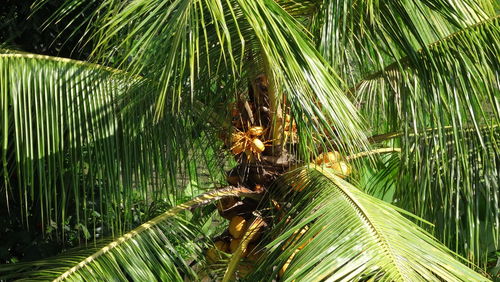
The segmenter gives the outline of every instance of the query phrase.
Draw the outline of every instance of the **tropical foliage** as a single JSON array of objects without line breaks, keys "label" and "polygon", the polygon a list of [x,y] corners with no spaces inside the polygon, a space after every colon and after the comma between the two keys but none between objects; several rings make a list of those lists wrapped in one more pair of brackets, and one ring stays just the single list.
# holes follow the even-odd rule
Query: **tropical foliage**
[{"label": "tropical foliage", "polygon": [[[167,281],[218,279],[309,281],[324,280],[484,281],[498,276],[499,211],[500,123],[500,6],[496,0],[439,0],[349,1],[327,0],[182,0],[86,1],[66,0],[47,22],[47,27],[79,16],[78,32],[65,31],[82,38],[93,53],[87,62],[4,49],[0,54],[0,111],[1,201],[7,213],[28,229],[39,228],[44,235],[63,244],[80,246],[39,261],[0,264],[0,279],[110,280]],[[246,227],[241,237],[223,231],[236,214],[219,207],[233,200],[238,214],[244,214]],[[49,0],[35,4],[34,11],[46,8]],[[222,245],[239,239],[232,251]],[[67,225],[78,231],[70,234]]]}]

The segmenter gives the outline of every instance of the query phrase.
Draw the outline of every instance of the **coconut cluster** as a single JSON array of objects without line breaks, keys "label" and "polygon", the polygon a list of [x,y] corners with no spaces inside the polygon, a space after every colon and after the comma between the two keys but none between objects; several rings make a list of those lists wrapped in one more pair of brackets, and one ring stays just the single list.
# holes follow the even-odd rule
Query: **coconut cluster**
[{"label": "coconut cluster", "polygon": [[[262,254],[257,247],[257,245],[261,237],[261,226],[254,230],[254,232],[244,248],[242,244],[242,239],[249,229],[249,221],[243,217],[237,215],[230,218],[229,225],[227,232],[230,236],[223,236],[214,242],[214,246],[206,251],[206,255],[209,262],[213,264],[220,262],[225,257],[236,252],[239,247],[242,247],[241,257],[244,261],[238,265],[238,275],[243,278],[244,277],[253,270],[255,262],[259,259]],[[220,203],[222,209],[224,204],[229,202]]]},{"label": "coconut cluster", "polygon": [[[332,152],[326,152],[319,155],[314,161],[311,165],[323,166],[323,168],[330,169],[337,175],[342,178],[348,177],[352,172],[352,168],[344,159],[338,151],[334,151]],[[291,184],[293,190],[300,192],[307,186],[307,171],[301,171],[297,177],[298,180]]]},{"label": "coconut cluster", "polygon": [[341,155],[337,150],[332,152],[327,152],[320,155],[316,158],[315,163],[317,165],[323,166],[331,169],[338,175],[343,178],[345,178],[351,174],[352,170],[351,166],[347,162],[343,161],[343,157]]},{"label": "coconut cluster", "polygon": [[232,133],[231,138],[231,151],[234,155],[238,155],[244,152],[249,159],[253,155],[260,159],[260,155],[265,149],[265,143],[260,139],[263,135],[265,131],[264,127],[258,126],[251,126],[246,132],[238,131],[235,127],[235,132]]},{"label": "coconut cluster", "polygon": [[[240,278],[244,277],[253,270],[255,261],[262,255],[258,246],[261,245],[261,233],[265,232],[268,223],[274,223],[276,219],[289,221],[282,209],[287,206],[286,202],[279,203],[273,199],[269,199],[272,204],[270,208],[258,210],[259,204],[258,198],[263,195],[269,196],[266,191],[276,179],[288,171],[296,161],[293,151],[299,139],[296,121],[287,113],[291,109],[286,106],[286,101],[278,108],[272,109],[268,93],[269,86],[265,76],[259,75],[251,84],[247,93],[239,95],[236,102],[230,106],[231,131],[220,132],[220,136],[224,143],[225,148],[234,156],[238,164],[227,172],[226,179],[229,185],[236,189],[247,189],[256,197],[228,197],[220,199],[217,203],[217,208],[220,216],[228,220],[228,229],[214,239],[214,245],[206,251],[207,260],[213,265],[222,266],[233,253],[242,259],[238,264],[236,275]],[[334,151],[323,153],[315,159],[311,165],[320,166],[331,170],[336,174],[344,178],[351,174],[351,167],[339,152]],[[308,233],[307,226],[296,232],[284,243],[283,250],[293,245],[294,251],[280,270],[278,274],[281,278],[297,253],[302,249],[315,237]],[[307,185],[307,177],[305,169],[304,174],[299,180],[292,184],[292,189],[298,192],[303,190]],[[272,149],[265,150],[267,146],[273,146]],[[267,217],[269,213],[273,213],[271,217]],[[267,224],[264,219],[270,219]],[[305,240],[304,236],[310,239]]]}]

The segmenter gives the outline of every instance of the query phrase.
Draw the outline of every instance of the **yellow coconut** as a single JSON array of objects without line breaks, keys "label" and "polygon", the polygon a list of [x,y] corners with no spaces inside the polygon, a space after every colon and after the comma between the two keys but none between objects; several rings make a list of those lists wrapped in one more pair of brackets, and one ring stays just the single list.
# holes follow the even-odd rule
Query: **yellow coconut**
[{"label": "yellow coconut", "polygon": [[253,136],[261,136],[264,132],[264,128],[260,126],[254,126],[252,127],[248,130],[248,133]]},{"label": "yellow coconut", "polygon": [[265,150],[265,146],[263,142],[259,139],[258,138],[254,138],[252,142],[252,147],[256,153],[261,153]]},{"label": "yellow coconut", "polygon": [[246,221],[243,217],[239,216],[234,216],[231,220],[229,224],[229,232],[233,238],[238,239],[242,237],[246,229],[247,222]]},{"label": "yellow coconut", "polygon": [[242,142],[238,142],[240,143],[235,144],[232,148],[231,150],[234,155],[237,155],[241,153],[245,150],[244,143]]},{"label": "yellow coconut", "polygon": [[235,132],[231,134],[231,141],[233,144],[238,142],[242,139],[244,138],[244,133],[242,132]]},{"label": "yellow coconut", "polygon": [[331,165],[331,169],[333,169],[337,175],[338,175],[343,178],[344,178],[351,174],[352,170],[350,165],[345,162],[341,161],[339,162],[334,163]]},{"label": "yellow coconut", "polygon": [[214,247],[208,249],[206,254],[208,261],[214,263],[222,259],[220,252],[227,252],[228,250],[228,245],[226,242],[222,241],[219,240],[214,243]]},{"label": "yellow coconut", "polygon": [[318,165],[324,165],[329,166],[337,162],[341,159],[341,156],[339,152],[337,151],[332,151],[334,152],[329,152],[320,154],[316,159],[315,162]]}]

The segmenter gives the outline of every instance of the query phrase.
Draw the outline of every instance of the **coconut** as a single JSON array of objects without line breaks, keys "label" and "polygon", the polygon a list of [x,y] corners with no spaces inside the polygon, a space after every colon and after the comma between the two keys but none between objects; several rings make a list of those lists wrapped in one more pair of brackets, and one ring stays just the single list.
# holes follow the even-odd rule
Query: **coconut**
[{"label": "coconut", "polygon": [[245,150],[244,143],[242,142],[238,142],[240,143],[235,144],[232,148],[231,150],[234,155],[237,155],[241,153]]},{"label": "coconut", "polygon": [[236,143],[240,141],[240,140],[244,138],[244,133],[240,132],[236,132],[231,134],[231,141],[232,143]]},{"label": "coconut", "polygon": [[238,239],[242,237],[246,229],[247,222],[246,221],[243,217],[239,216],[234,216],[231,220],[229,224],[229,232],[232,236],[233,238]]},{"label": "coconut", "polygon": [[222,258],[219,252],[227,252],[228,248],[228,244],[226,242],[218,240],[214,244],[215,247],[213,247],[208,249],[206,254],[208,261],[209,261],[213,263],[218,261]]},{"label": "coconut", "polygon": [[248,133],[253,136],[261,136],[264,132],[264,128],[260,126],[254,126],[252,127],[248,130]]},{"label": "coconut", "polygon": [[256,153],[261,153],[265,150],[265,146],[263,142],[259,139],[258,138],[254,138],[252,142],[252,147]]},{"label": "coconut", "polygon": [[333,163],[331,166],[331,169],[333,169],[337,175],[338,175],[343,178],[344,178],[351,174],[352,170],[349,164],[345,163],[347,162],[340,161],[340,162]]},{"label": "coconut", "polygon": [[323,165],[330,166],[334,163],[338,162],[341,158],[341,156],[339,152],[338,151],[335,151],[331,152],[323,153],[316,158],[315,163],[318,165]]}]

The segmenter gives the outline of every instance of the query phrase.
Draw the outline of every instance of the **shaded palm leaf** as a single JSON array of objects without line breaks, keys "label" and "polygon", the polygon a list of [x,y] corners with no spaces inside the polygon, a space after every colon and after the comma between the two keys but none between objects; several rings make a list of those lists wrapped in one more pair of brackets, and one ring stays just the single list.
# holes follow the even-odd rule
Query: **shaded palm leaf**
[{"label": "shaded palm leaf", "polygon": [[[381,71],[369,74],[354,87],[363,110],[368,109],[364,112],[373,121],[372,126],[377,132],[387,125],[391,126],[385,130],[400,129],[405,123],[413,122],[415,126],[424,126],[431,127],[454,125],[450,122],[454,119],[465,124],[479,124],[493,120],[499,121],[499,111],[495,96],[498,92],[498,83],[495,79],[499,68],[498,61],[500,41],[499,17],[497,16],[455,33],[428,46],[427,51],[421,49],[417,58],[418,62],[424,69],[417,68],[413,66],[409,57],[405,57],[398,61],[387,66]],[[443,116],[447,118],[439,122],[435,116]]]},{"label": "shaded palm leaf", "polygon": [[316,40],[320,50],[342,76],[346,80],[353,83],[371,73],[382,68],[390,63],[398,61],[405,56],[415,69],[423,69],[418,61],[417,50],[423,49],[425,53],[427,45],[444,37],[455,31],[468,25],[473,24],[494,14],[491,7],[493,1],[482,1],[484,5],[475,0],[455,1],[422,1],[418,0],[402,1],[348,1],[324,0],[313,23],[311,28],[314,34],[321,34]]},{"label": "shaded palm leaf", "polygon": [[[403,148],[400,189],[399,194],[405,201],[399,200],[398,205],[435,223],[439,231],[438,236],[451,248],[458,251],[477,263],[485,263],[488,250],[481,247],[481,242],[493,249],[498,243],[498,214],[489,207],[497,207],[498,185],[495,180],[498,174],[497,166],[488,167],[498,162],[497,126],[500,122],[500,110],[498,102],[500,86],[497,79],[499,74],[500,40],[499,17],[497,16],[462,30],[434,43],[418,53],[417,59],[422,66],[415,68],[410,58],[404,58],[358,84],[356,91],[364,113],[371,118],[375,132],[395,129],[402,132],[401,140],[395,142]],[[488,234],[486,240],[480,240],[480,234]],[[487,207],[479,212],[474,206]],[[408,197],[418,197],[412,200]]]},{"label": "shaded palm leaf", "polygon": [[500,126],[481,128],[482,141],[478,136],[475,129],[471,128],[457,132],[447,129],[448,134],[441,138],[429,132],[412,140],[408,145],[410,151],[404,161],[395,195],[396,204],[422,217],[433,221],[435,225],[434,231],[437,237],[457,252],[464,254],[470,260],[483,264],[487,262],[488,253],[498,248],[500,231],[498,227],[500,216],[498,209],[500,153],[498,140],[500,136]]},{"label": "shaded palm leaf", "polygon": [[[206,121],[193,121],[189,116],[196,113],[168,115],[154,123],[154,104],[156,100],[151,84],[141,78],[129,76],[123,72],[79,61],[27,54],[0,54],[0,112],[3,118],[0,130],[2,167],[0,171],[2,199],[2,203],[19,207],[27,225],[41,223],[43,230],[48,224],[57,225],[56,236],[64,239],[64,231],[58,231],[70,213],[74,215],[72,224],[86,226],[97,220],[96,216],[101,213],[103,232],[122,232],[132,227],[135,214],[131,205],[133,198],[142,199],[144,206],[138,208],[146,209],[148,204],[164,197],[173,204],[185,193],[179,186],[186,186],[190,178],[196,179],[200,169],[209,167],[213,183],[222,176],[218,143],[214,141],[216,132],[207,126]],[[38,210],[41,217],[32,219],[29,215]]]}]

